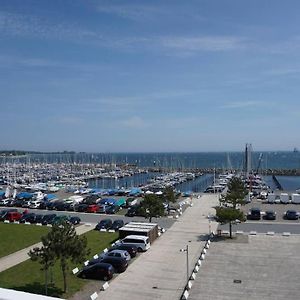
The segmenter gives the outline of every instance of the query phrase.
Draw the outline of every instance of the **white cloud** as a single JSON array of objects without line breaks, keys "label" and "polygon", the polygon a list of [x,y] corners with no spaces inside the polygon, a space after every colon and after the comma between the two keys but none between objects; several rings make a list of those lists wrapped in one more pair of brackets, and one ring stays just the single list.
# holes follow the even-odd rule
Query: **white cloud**
[{"label": "white cloud", "polygon": [[255,107],[263,105],[264,103],[257,101],[239,101],[235,102],[231,102],[227,103],[221,107],[224,107],[222,108],[235,109],[244,108]]},{"label": "white cloud", "polygon": [[194,53],[192,52],[207,51],[225,51],[232,50],[241,49],[245,47],[245,39],[237,37],[223,36],[201,36],[195,37],[181,36],[176,37],[169,37],[161,38],[160,40],[163,47],[176,50],[189,52]]},{"label": "white cloud", "polygon": [[137,116],[134,116],[127,119],[120,121],[120,125],[129,128],[143,128],[147,126],[147,124],[141,117]]}]

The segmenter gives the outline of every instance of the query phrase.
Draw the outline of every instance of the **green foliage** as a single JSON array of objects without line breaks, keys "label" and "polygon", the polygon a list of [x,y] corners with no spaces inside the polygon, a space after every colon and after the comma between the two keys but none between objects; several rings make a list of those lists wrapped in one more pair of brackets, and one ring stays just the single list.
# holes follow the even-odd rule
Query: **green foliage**
[{"label": "green foliage", "polygon": [[[52,266],[57,259],[59,261],[63,277],[64,285],[64,292],[68,291],[67,290],[67,272],[70,263],[81,263],[89,253],[87,249],[87,239],[84,237],[79,237],[76,233],[75,229],[73,225],[67,222],[63,222],[53,226],[51,231],[44,237],[42,237],[42,241],[43,245],[41,248],[36,248],[29,252],[29,256],[30,256],[32,260],[38,260],[46,272],[51,264]],[[47,280],[46,283],[47,286]]]},{"label": "green foliage", "polygon": [[228,190],[226,196],[220,199],[221,206],[222,205],[223,205],[227,207],[231,207],[235,209],[237,208],[237,205],[244,205],[245,203],[245,198],[248,193],[248,192],[243,182],[240,178],[236,177],[234,177],[229,181],[228,186]]},{"label": "green foliage", "polygon": [[[45,284],[44,279],[46,272],[41,270],[40,266],[38,263],[31,260],[26,261],[21,263],[0,273],[0,277],[1,287],[38,294],[45,294]],[[67,299],[83,288],[87,284],[91,281],[84,280],[72,275],[68,279],[68,290],[65,294],[63,291],[63,279],[59,261],[56,260],[55,264],[51,266],[48,272],[49,277],[48,294],[49,296]],[[104,248],[108,248],[112,242],[118,239],[118,233],[99,232],[99,231],[92,230],[82,235],[88,239],[88,245],[87,247],[91,249],[91,255],[102,252]],[[80,265],[78,264],[69,264],[70,270]],[[83,265],[84,260],[79,263]]]},{"label": "green foliage", "polygon": [[166,187],[163,193],[163,197],[166,202],[169,203],[175,203],[176,201],[176,199],[173,188],[171,187]]},{"label": "green foliage", "polygon": [[141,205],[141,208],[140,208],[143,215],[147,218],[149,218],[149,222],[151,222],[152,218],[155,217],[159,217],[164,215],[164,208],[162,200],[158,196],[154,194],[149,194],[151,195],[145,195],[145,197]]},{"label": "green foliage", "polygon": [[239,221],[243,222],[245,221],[245,217],[243,212],[241,210],[232,208],[220,207],[215,207],[216,211],[217,221],[222,224],[225,224],[231,222]]},{"label": "green foliage", "polygon": [[223,224],[229,223],[230,237],[232,237],[232,223],[238,220],[238,221],[245,222],[245,217],[243,212],[236,207],[239,205],[245,205],[245,198],[248,192],[242,180],[237,177],[233,177],[228,184],[228,190],[226,196],[221,198],[219,207],[215,207],[216,211],[216,215],[217,221]]}]

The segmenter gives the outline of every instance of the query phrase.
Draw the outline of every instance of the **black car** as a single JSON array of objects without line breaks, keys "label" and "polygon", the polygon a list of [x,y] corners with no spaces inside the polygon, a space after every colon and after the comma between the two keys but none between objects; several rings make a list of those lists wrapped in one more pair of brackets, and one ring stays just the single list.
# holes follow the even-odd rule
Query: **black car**
[{"label": "black car", "polygon": [[75,225],[76,225],[80,224],[81,220],[79,217],[75,216],[71,217],[70,217],[68,221],[72,224]]},{"label": "black car", "polygon": [[19,221],[21,223],[29,222],[32,223],[33,221],[34,219],[35,221],[35,215],[36,217],[35,213],[28,213],[24,215],[23,215]]},{"label": "black car", "polygon": [[122,245],[117,245],[112,247],[107,251],[110,252],[113,250],[125,250],[130,254],[131,258],[135,257],[137,254],[138,250],[136,246],[134,245],[132,245],[128,244],[124,245],[120,244]]},{"label": "black car", "polygon": [[120,219],[116,219],[118,220],[115,220],[110,228],[111,229],[116,231],[120,229],[119,228],[123,227],[124,225],[124,221]]},{"label": "black car", "polygon": [[288,220],[298,220],[299,218],[299,217],[298,213],[294,210],[289,210],[285,212],[285,218]]},{"label": "black car", "polygon": [[137,206],[134,206],[130,207],[125,215],[125,216],[132,217],[136,216],[138,212],[138,208],[140,207]]},{"label": "black car", "polygon": [[275,212],[271,210],[267,211],[266,210],[264,217],[265,220],[275,220],[276,218],[276,212]]},{"label": "black car", "polygon": [[247,216],[248,219],[253,220],[260,220],[261,218],[261,212],[259,208],[251,208]]},{"label": "black car", "polygon": [[94,279],[98,279],[107,281],[108,280],[112,278],[115,271],[113,266],[111,264],[105,263],[95,263],[97,264],[90,265],[85,267],[81,270],[77,276],[81,278]]},{"label": "black car", "polygon": [[109,229],[112,225],[112,220],[110,219],[104,219],[102,220],[97,224],[95,228],[96,230],[105,229]]},{"label": "black car", "polygon": [[47,215],[44,215],[42,219],[42,225],[52,224],[53,221],[56,216],[56,214],[51,214]]},{"label": "black car", "polygon": [[115,205],[113,205],[109,206],[106,210],[106,214],[113,214],[117,213],[120,209],[120,207]]},{"label": "black car", "polygon": [[35,217],[33,221],[30,223],[42,223],[42,218],[43,220],[44,215],[38,214],[36,215],[35,216]]},{"label": "black car", "polygon": [[94,259],[90,261],[89,260],[89,265],[93,265],[99,263],[106,263],[111,264],[114,268],[116,272],[120,273],[124,272],[127,268],[128,267],[128,263],[126,260],[126,259],[119,257],[105,257],[103,258]]},{"label": "black car", "polygon": [[82,204],[79,204],[75,206],[75,211],[82,212],[86,212],[89,205],[90,204],[84,203],[80,203]]}]

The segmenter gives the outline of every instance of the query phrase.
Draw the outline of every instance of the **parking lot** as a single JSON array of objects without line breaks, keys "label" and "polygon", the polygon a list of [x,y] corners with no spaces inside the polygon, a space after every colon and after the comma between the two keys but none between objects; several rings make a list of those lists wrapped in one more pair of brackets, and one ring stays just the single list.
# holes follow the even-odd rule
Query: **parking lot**
[{"label": "parking lot", "polygon": [[[248,213],[250,209],[255,207],[260,209],[262,213],[269,210],[276,212],[276,220],[271,220],[273,221],[261,219],[261,220],[256,222],[274,222],[274,223],[278,222],[282,223],[283,222],[289,223],[293,223],[297,222],[300,223],[300,221],[294,220],[287,220],[283,218],[284,214],[287,210],[294,210],[298,212],[300,212],[300,204],[283,204],[279,203],[269,204],[264,201],[260,200],[253,199],[252,201],[241,208],[244,212],[246,214]],[[255,221],[250,221],[253,222]]]}]

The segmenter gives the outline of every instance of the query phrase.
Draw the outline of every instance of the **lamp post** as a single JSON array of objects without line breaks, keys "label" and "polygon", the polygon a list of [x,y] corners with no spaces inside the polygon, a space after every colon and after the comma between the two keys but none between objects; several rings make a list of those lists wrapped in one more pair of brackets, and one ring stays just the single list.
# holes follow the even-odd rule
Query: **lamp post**
[{"label": "lamp post", "polygon": [[187,244],[185,249],[180,249],[181,252],[186,252],[186,259],[187,275],[187,284],[189,280],[189,249]]}]

